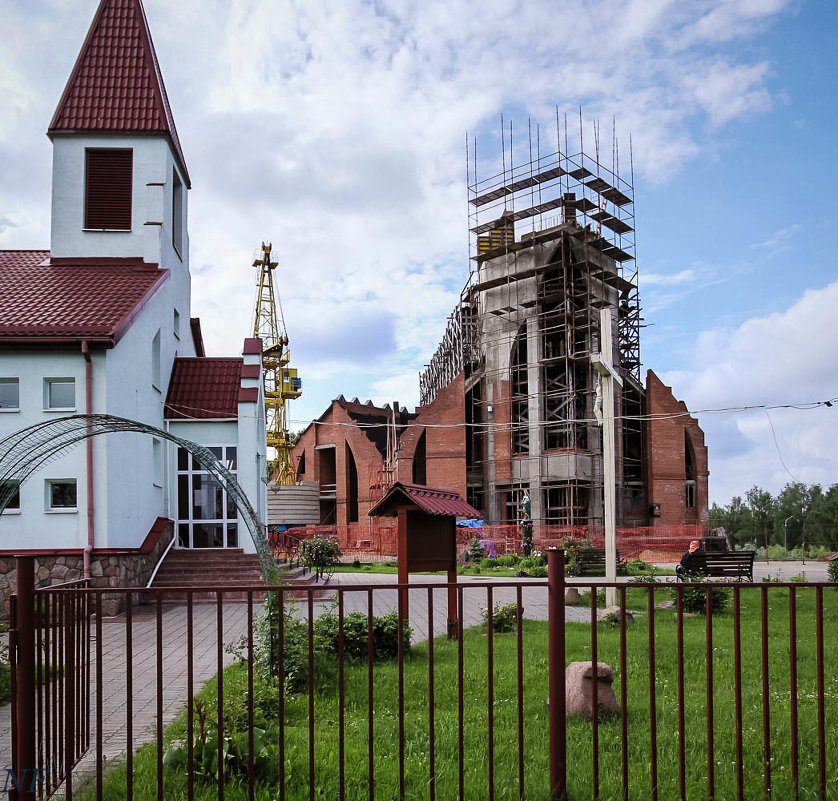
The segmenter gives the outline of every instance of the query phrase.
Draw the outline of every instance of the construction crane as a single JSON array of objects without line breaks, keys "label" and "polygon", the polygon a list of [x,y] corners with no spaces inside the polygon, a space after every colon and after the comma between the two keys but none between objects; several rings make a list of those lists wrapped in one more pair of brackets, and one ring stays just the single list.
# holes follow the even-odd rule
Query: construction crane
[{"label": "construction crane", "polygon": [[253,336],[262,339],[263,350],[262,354],[266,415],[267,447],[275,449],[276,457],[269,464],[269,477],[274,483],[282,485],[293,485],[297,480],[291,461],[292,444],[289,440],[287,411],[289,401],[302,395],[302,382],[295,369],[289,367],[290,357],[289,342],[281,306],[277,303],[273,277],[279,262],[271,261],[272,244],[262,242],[261,255],[254,260],[253,266],[259,270],[253,330]]}]

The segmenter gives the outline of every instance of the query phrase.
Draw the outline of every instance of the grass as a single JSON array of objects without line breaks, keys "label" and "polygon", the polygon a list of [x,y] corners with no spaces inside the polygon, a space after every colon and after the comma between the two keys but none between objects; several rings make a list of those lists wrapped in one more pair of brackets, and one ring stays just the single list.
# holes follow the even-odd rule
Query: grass
[{"label": "grass", "polygon": [[[640,614],[628,629],[627,676],[619,677],[619,631],[601,624],[598,628],[598,659],[615,667],[614,689],[619,698],[621,677],[627,681],[630,798],[650,798],[648,619]],[[524,621],[524,664],[525,798],[548,799],[547,623]],[[787,589],[769,589],[769,704],[774,798],[793,798],[791,779],[788,611]],[[464,632],[465,723],[463,733],[466,798],[486,799],[488,746],[487,633],[482,625]],[[742,659],[745,793],[750,799],[762,795],[762,682],[760,666],[760,590],[742,590]],[[705,618],[699,615],[684,618],[684,632],[687,799],[707,798]],[[676,622],[672,609],[655,612],[659,792],[661,799],[678,797]],[[518,799],[517,766],[516,636],[494,635],[495,798]],[[731,610],[713,618],[713,642],[716,798],[735,798],[733,671],[733,616]],[[800,774],[800,799],[816,798],[817,762],[814,590],[797,589]],[[428,799],[428,643],[413,647],[404,664],[406,798]],[[434,643],[437,798],[457,798],[457,643],[438,638]],[[315,798],[338,799],[338,682],[335,662],[321,657],[315,667]],[[398,672],[395,663],[375,665],[375,786],[377,799],[398,798]],[[345,674],[346,798],[368,798],[367,750],[367,664],[347,664]],[[286,702],[286,789],[288,799],[308,798],[308,694],[300,694]],[[567,726],[569,794],[571,799],[591,797],[592,757],[591,724],[573,719]],[[619,719],[610,719],[599,725],[599,776],[601,798],[620,798],[621,744]],[[838,727],[831,725],[838,713],[838,674],[826,671],[827,769],[827,799],[838,799]],[[142,747],[134,762],[134,798],[153,798],[156,790],[155,746]],[[246,666],[239,664],[224,671],[224,694],[233,704],[229,714],[241,724],[245,717]],[[591,631],[587,625],[567,624],[567,661],[591,659]],[[829,644],[838,634],[838,594],[825,591],[824,641]],[[276,743],[275,695],[256,694],[259,720]],[[126,797],[124,764],[107,775],[104,798],[117,800]],[[186,798],[186,778],[183,771],[164,772],[166,799]],[[225,799],[246,799],[248,786],[239,778],[225,784]],[[646,609],[646,590],[632,587],[628,591],[630,608]],[[216,784],[196,779],[196,799],[216,798]],[[278,798],[275,781],[257,784],[258,799]],[[183,715],[166,733],[167,740],[185,736]],[[214,679],[201,694],[211,708],[217,695]],[[657,589],[656,601],[668,600],[668,589]]]}]

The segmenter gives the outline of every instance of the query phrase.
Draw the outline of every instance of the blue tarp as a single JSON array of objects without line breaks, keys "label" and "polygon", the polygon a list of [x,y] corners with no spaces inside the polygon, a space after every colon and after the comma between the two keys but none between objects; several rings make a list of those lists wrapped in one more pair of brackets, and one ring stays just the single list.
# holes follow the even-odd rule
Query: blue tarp
[{"label": "blue tarp", "polygon": [[486,524],[485,520],[464,519],[464,520],[457,521],[456,525],[460,527],[469,528],[480,528]]}]

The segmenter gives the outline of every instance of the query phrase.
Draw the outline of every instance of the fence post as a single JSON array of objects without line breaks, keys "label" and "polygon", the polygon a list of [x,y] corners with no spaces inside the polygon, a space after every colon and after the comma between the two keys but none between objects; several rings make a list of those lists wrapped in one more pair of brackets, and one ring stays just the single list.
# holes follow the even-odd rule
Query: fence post
[{"label": "fence post", "polygon": [[550,798],[554,801],[567,801],[566,775],[567,762],[566,745],[565,672],[566,663],[565,640],[565,554],[563,549],[549,549],[548,554],[548,658],[549,671],[548,690],[549,726]]},{"label": "fence post", "polygon": [[37,771],[35,738],[36,703],[35,698],[35,632],[34,609],[34,556],[19,556],[16,560],[17,590],[16,613],[16,736],[16,774],[13,778],[17,786],[16,798],[20,801],[34,800]]}]

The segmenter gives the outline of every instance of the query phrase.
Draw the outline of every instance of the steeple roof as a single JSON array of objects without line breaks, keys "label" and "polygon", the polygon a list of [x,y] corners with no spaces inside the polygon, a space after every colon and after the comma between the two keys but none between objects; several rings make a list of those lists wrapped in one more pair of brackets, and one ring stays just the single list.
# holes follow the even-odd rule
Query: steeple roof
[{"label": "steeple roof", "polygon": [[169,138],[184,174],[187,186],[191,185],[169,102],[141,0],[101,0],[99,7],[47,132],[50,137],[60,134],[99,133],[109,134],[164,135]]}]

